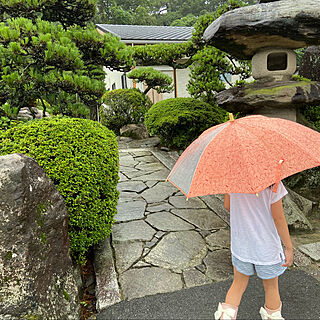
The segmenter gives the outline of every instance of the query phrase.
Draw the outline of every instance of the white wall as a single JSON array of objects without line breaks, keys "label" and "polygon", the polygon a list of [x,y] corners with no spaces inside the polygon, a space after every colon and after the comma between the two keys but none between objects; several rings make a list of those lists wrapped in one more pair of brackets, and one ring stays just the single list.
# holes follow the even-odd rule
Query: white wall
[{"label": "white wall", "polygon": [[[188,97],[190,96],[186,89],[187,84],[189,79],[189,74],[190,70],[188,69],[180,69],[176,70],[177,78],[177,97]],[[123,74],[123,72],[116,71],[112,71],[104,67],[104,70],[106,74],[105,83],[107,90],[112,90],[112,85],[115,85],[115,89],[122,89],[122,84],[121,77]],[[153,66],[153,68],[166,74],[173,79],[173,68],[169,66]],[[164,93],[160,95],[162,99],[174,98],[174,91],[170,93]],[[145,86],[141,83],[136,83],[136,88],[140,89],[141,91],[145,91]],[[127,88],[133,88],[133,81],[127,78]],[[148,95],[151,97],[155,94]],[[136,67],[137,69],[140,67]]]}]

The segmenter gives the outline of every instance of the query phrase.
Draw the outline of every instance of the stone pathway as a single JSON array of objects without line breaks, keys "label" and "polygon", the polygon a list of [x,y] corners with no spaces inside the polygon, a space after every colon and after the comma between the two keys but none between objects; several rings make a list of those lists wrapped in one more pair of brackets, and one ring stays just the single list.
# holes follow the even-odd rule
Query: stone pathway
[{"label": "stone pathway", "polygon": [[229,248],[229,233],[228,216],[220,196],[210,196],[186,200],[185,196],[173,186],[165,180],[179,155],[175,152],[160,151],[153,146],[159,142],[155,139],[148,139],[143,146],[127,145],[123,143],[129,140],[120,141],[120,181],[118,185],[120,196],[112,236],[99,246],[96,252],[96,283],[97,306],[98,312],[117,302],[159,293],[169,292],[229,279],[232,275],[232,267]]}]

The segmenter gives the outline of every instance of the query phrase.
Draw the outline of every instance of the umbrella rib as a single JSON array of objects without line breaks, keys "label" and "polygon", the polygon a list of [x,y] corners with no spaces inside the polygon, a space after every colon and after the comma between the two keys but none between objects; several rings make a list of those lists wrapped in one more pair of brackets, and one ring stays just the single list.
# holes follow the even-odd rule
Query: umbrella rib
[{"label": "umbrella rib", "polygon": [[[222,124],[226,125],[221,128],[217,129],[219,130],[215,135],[214,137],[207,145],[202,151],[196,166],[194,172],[197,172],[198,167],[200,162],[201,162],[202,155],[203,155],[206,149],[214,139],[216,139],[219,135],[220,134],[221,136],[221,132],[225,132],[227,129],[231,127],[230,122],[226,122]],[[194,183],[194,180],[192,179],[191,183],[189,188],[187,197],[189,197],[190,191],[191,190]]]}]

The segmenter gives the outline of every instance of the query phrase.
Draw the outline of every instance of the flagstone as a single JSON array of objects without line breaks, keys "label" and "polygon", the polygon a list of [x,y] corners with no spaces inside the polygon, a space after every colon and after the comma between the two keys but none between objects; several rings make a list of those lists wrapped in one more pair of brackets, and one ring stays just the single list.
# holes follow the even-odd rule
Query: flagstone
[{"label": "flagstone", "polygon": [[183,277],[187,288],[207,284],[212,282],[212,280],[207,277],[201,272],[196,269],[189,269],[183,272]]},{"label": "flagstone", "polygon": [[171,213],[164,211],[160,211],[162,212],[158,212],[150,214],[149,214],[145,220],[147,222],[155,228],[159,230],[166,231],[174,231],[191,230],[195,228],[194,226],[187,222],[177,217]]},{"label": "flagstone", "polygon": [[224,250],[218,250],[210,252],[208,254],[203,260],[207,270],[206,272],[206,276],[211,279],[215,281],[221,281],[226,280],[232,277],[233,273],[233,268],[232,266],[230,250],[222,249]]},{"label": "flagstone", "polygon": [[205,204],[200,199],[196,198],[192,198],[187,200],[186,196],[182,195],[177,195],[179,196],[173,196],[169,198],[169,203],[175,207],[177,208],[184,209],[195,208],[193,209],[207,208]]},{"label": "flagstone", "polygon": [[146,181],[145,184],[150,188],[151,188],[157,184],[159,182],[157,181]]},{"label": "flagstone", "polygon": [[132,178],[134,180],[149,181],[153,180],[160,181],[165,181],[169,174],[170,173],[169,170],[165,169],[164,169],[151,173],[145,173],[145,174],[141,176],[137,176]]},{"label": "flagstone", "polygon": [[[133,156],[138,158],[147,156],[151,156],[153,154],[149,151],[136,151],[132,152],[132,154]],[[139,160],[140,162],[140,159]]]},{"label": "flagstone", "polygon": [[202,230],[210,230],[226,226],[225,222],[221,219],[213,212],[211,210],[205,209],[175,209],[171,210],[171,212],[180,217],[186,220],[196,226]]},{"label": "flagstone", "polygon": [[298,247],[300,251],[301,251],[308,256],[313,260],[318,261],[320,261],[320,242],[316,242],[314,243],[313,243],[301,245]]},{"label": "flagstone", "polygon": [[176,192],[176,189],[172,186],[171,186],[164,182],[159,182],[157,185],[142,192],[141,195],[147,202],[147,203],[151,203],[163,201]]},{"label": "flagstone", "polygon": [[123,295],[123,299],[130,299],[142,297],[155,294],[176,291],[182,289],[183,287],[182,281],[180,275],[175,274],[166,269],[154,267],[145,267],[143,268],[131,269],[127,271],[120,275],[119,280],[122,290]]},{"label": "flagstone", "polygon": [[150,264],[145,262],[141,260],[139,261],[135,264],[134,263],[133,268],[144,267],[148,267],[152,266]]},{"label": "flagstone", "polygon": [[145,243],[145,248],[150,248],[154,246],[158,241],[159,239],[155,237],[152,239],[152,240]]},{"label": "flagstone", "polygon": [[137,160],[136,162],[132,155],[128,154],[123,155],[123,153],[119,158],[119,162],[120,166],[130,167],[134,167],[133,166],[138,164]]},{"label": "flagstone", "polygon": [[165,234],[166,234],[166,233],[162,231],[158,231],[155,235],[155,237],[159,239],[160,238]]},{"label": "flagstone", "polygon": [[164,167],[161,163],[157,162],[152,162],[154,163],[139,163],[135,168],[139,170],[151,171],[155,171],[164,169]]},{"label": "flagstone", "polygon": [[209,235],[205,238],[206,241],[209,247],[209,249],[213,250],[219,248],[230,248],[230,231],[227,229],[221,229]]},{"label": "flagstone", "polygon": [[121,273],[125,271],[131,267],[142,255],[143,250],[143,246],[142,242],[123,242],[119,243],[114,243],[113,245],[115,253],[115,257],[116,267],[118,273]]},{"label": "flagstone", "polygon": [[145,257],[145,261],[154,265],[178,271],[192,267],[201,263],[207,252],[207,248],[204,240],[196,231],[180,231],[178,232],[171,232],[163,237],[155,247],[151,249],[150,253]]},{"label": "flagstone", "polygon": [[147,209],[147,211],[152,212],[164,211],[168,211],[174,207],[170,205],[170,204],[166,202],[161,202],[163,203],[154,203],[148,204]]},{"label": "flagstone", "polygon": [[119,173],[119,182],[126,181],[130,180],[125,176],[125,175],[120,172]]},{"label": "flagstone", "polygon": [[124,168],[120,167],[120,171],[126,175],[129,179],[135,180],[139,180],[143,181],[145,179],[139,178],[149,174],[156,173],[152,170],[140,170],[133,168]]},{"label": "flagstone", "polygon": [[155,230],[146,223],[143,221],[139,220],[137,221],[133,221],[121,223],[117,223],[113,225],[112,240],[115,243],[125,241],[150,241],[153,237],[156,232],[156,230]]},{"label": "flagstone", "polygon": [[119,222],[134,220],[142,219],[144,216],[144,214],[146,206],[146,202],[143,200],[141,201],[120,202],[117,206],[117,213],[115,216],[115,220]]},{"label": "flagstone", "polygon": [[147,163],[151,163],[157,161],[155,157],[151,155],[149,156],[139,157],[135,159],[141,163],[142,162]]},{"label": "flagstone", "polygon": [[140,195],[135,192],[131,192],[121,191],[119,197],[118,203],[125,202],[130,202],[140,200],[144,201],[144,200]]},{"label": "flagstone", "polygon": [[146,184],[145,184],[141,181],[126,181],[124,182],[119,182],[117,186],[117,189],[120,191],[129,191],[140,192],[147,188]]}]

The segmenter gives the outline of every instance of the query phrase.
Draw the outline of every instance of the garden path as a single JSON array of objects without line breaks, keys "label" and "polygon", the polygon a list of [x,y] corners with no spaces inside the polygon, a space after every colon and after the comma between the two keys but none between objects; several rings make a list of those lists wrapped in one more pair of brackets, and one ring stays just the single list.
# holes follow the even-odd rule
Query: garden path
[{"label": "garden path", "polygon": [[[100,311],[117,302],[162,293],[172,292],[185,288],[189,288],[226,280],[232,278],[232,268],[229,250],[229,232],[228,215],[224,208],[221,196],[209,196],[187,200],[183,194],[165,180],[179,155],[177,152],[161,150],[155,147],[160,142],[155,138],[144,140],[132,140],[128,138],[119,138],[120,166],[120,180],[118,186],[120,193],[119,203],[111,237],[105,240],[97,249],[95,255],[97,310]],[[296,258],[301,267],[310,265],[310,260],[296,250]]]}]

